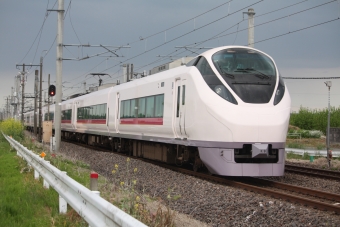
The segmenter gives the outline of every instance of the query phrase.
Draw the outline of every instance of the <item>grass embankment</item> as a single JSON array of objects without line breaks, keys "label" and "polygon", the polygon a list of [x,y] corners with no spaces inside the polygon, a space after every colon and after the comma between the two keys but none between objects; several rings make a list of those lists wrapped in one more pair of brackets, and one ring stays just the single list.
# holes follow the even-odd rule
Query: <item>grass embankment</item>
[{"label": "grass embankment", "polygon": [[58,194],[55,190],[43,188],[43,181],[41,178],[38,180],[34,180],[33,169],[28,169],[26,162],[17,156],[16,155],[16,151],[11,149],[9,144],[1,134],[0,137],[0,216],[0,226],[75,226],[81,226],[82,220],[74,211],[70,211],[65,215],[59,215]]},{"label": "grass embankment", "polygon": [[[26,161],[16,156],[16,151],[11,149],[9,144],[5,138],[0,134],[0,226],[86,226],[86,223],[70,206],[66,215],[59,215],[59,197],[57,192],[51,187],[48,189],[43,188],[43,179],[34,180],[34,169],[28,167]],[[136,180],[126,178],[127,182],[110,182],[100,175],[98,188],[101,192],[101,196],[111,202],[116,206],[150,226],[174,226],[174,212],[170,210],[168,205],[164,211],[159,204],[155,212],[150,212],[147,208],[147,197],[139,194],[133,189],[137,183]],[[74,158],[69,159],[59,154],[56,155],[46,152],[45,160],[49,161],[60,170],[66,171],[69,176],[86,187],[89,187],[90,181],[89,177],[91,170],[88,165]],[[8,119],[0,124],[0,128],[6,135],[11,135],[30,150],[36,153],[41,153],[43,150],[40,144],[36,143],[29,138],[24,138],[23,128],[21,123],[12,119]],[[169,201],[177,199],[177,197],[172,197],[169,192]],[[114,172],[118,171],[118,165],[115,165]],[[135,173],[137,168],[130,170]],[[131,176],[128,170],[127,176]],[[126,163],[129,165],[129,158]]]}]

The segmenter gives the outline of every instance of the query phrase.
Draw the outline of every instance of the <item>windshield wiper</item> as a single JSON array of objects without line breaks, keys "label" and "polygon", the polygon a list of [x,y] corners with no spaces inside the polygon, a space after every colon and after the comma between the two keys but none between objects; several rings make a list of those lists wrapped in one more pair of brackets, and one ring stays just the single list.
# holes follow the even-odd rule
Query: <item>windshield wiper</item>
[{"label": "windshield wiper", "polygon": [[233,72],[249,72],[248,69],[244,69],[240,68],[241,69],[237,69]]},{"label": "windshield wiper", "polygon": [[221,72],[221,74],[233,79],[234,79],[234,75],[230,74],[224,71],[226,70],[222,69],[222,68],[217,61],[216,63],[218,66]]},{"label": "windshield wiper", "polygon": [[267,75],[259,71],[252,68],[247,68],[243,70],[250,71],[254,71],[260,74],[261,75],[255,74],[255,75],[262,79],[266,78],[267,79],[271,78]]},{"label": "windshield wiper", "polygon": [[260,82],[232,82],[232,84],[245,84],[260,85],[270,85],[272,84],[268,82],[264,82],[258,81]]}]

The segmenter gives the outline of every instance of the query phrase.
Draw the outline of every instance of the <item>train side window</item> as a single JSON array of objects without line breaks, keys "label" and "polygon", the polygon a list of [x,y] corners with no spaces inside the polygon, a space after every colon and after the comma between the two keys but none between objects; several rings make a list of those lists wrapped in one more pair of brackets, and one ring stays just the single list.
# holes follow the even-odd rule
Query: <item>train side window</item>
[{"label": "train side window", "polygon": [[107,111],[106,113],[107,108],[107,104],[106,103],[101,105],[103,105],[103,112],[102,119],[106,119]]},{"label": "train side window", "polygon": [[179,117],[179,113],[180,101],[180,86],[178,86],[177,97],[177,104],[176,117]]},{"label": "train side window", "polygon": [[139,98],[138,101],[138,118],[144,118],[145,116],[145,110],[146,98]]},{"label": "train side window", "polygon": [[124,103],[124,112],[123,117],[126,118],[130,118],[130,100],[125,100]]},{"label": "train side window", "polygon": [[83,112],[84,119],[89,119],[89,111],[91,107],[84,107]]},{"label": "train side window", "polygon": [[155,98],[155,117],[163,117],[164,105],[164,94],[160,94],[162,95],[157,95]]},{"label": "train side window", "polygon": [[104,109],[104,108],[103,104],[99,104],[101,105],[98,105],[98,119],[103,119]]},{"label": "train side window", "polygon": [[136,99],[131,99],[130,102],[131,107],[130,105],[130,112],[131,110],[130,114],[131,119],[132,118],[136,118],[137,117],[135,111],[136,103]]},{"label": "train side window", "polygon": [[151,97],[147,97],[146,100],[146,116],[147,118],[151,118],[154,117],[155,105],[155,96],[149,96]]},{"label": "train side window", "polygon": [[77,112],[78,118],[79,119],[83,119],[83,108],[81,107],[82,108],[78,108],[77,110],[78,114]]},{"label": "train side window", "polygon": [[182,105],[185,105],[185,90],[186,86],[184,85],[182,85]]},{"label": "train side window", "polygon": [[125,101],[121,101],[120,112],[120,118],[124,118],[124,110],[123,112],[124,108],[124,105]]},{"label": "train side window", "polygon": [[92,119],[98,119],[98,115],[99,111],[97,110],[99,110],[98,106],[93,106],[93,114]]}]

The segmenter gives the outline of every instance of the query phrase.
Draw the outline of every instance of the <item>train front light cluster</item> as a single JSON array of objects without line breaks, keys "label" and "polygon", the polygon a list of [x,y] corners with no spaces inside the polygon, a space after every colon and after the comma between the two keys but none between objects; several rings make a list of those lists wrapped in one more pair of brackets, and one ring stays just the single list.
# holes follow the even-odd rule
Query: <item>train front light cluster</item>
[{"label": "train front light cluster", "polygon": [[285,85],[283,79],[282,80],[281,76],[279,76],[279,82],[278,87],[275,93],[274,105],[277,105],[282,99],[284,95],[285,91]]},{"label": "train front light cluster", "polygon": [[221,85],[216,85],[218,86],[215,86],[213,90],[215,91],[215,93],[222,97],[224,99],[236,105],[238,104],[236,100],[233,96],[227,89],[225,86]]}]

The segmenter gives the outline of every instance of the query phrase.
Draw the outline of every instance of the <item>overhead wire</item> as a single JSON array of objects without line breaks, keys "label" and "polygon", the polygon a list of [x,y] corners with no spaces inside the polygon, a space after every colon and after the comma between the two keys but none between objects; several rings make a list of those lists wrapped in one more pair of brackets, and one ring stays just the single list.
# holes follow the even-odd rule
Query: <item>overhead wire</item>
[{"label": "overhead wire", "polygon": [[[21,64],[23,61],[31,50],[40,34],[41,33],[44,26],[45,22],[48,17],[49,14],[47,10],[48,9],[49,1],[50,0],[48,0],[47,7],[45,15],[44,20],[41,27],[40,28],[38,33],[34,40],[29,49],[24,56],[20,62]],[[56,0],[52,8],[54,8],[54,7],[56,4],[58,0]]]},{"label": "overhead wire", "polygon": [[[237,25],[237,29],[236,36],[234,41],[234,43],[237,37],[239,24],[244,21],[244,19],[230,27],[219,33],[213,36],[212,38],[201,41],[202,42],[194,43],[197,44],[193,47],[195,47],[208,41],[229,30]],[[286,6],[275,10],[273,10],[269,12],[258,15],[255,17],[259,17],[270,14],[270,13],[277,12],[281,10],[289,8],[305,2],[309,0],[303,0],[303,1]],[[151,65],[160,61],[160,60],[155,60],[157,61],[153,61],[153,62],[143,66],[141,67],[145,67]],[[177,50],[173,52],[167,55],[170,55],[177,51]],[[183,52],[176,54],[178,55],[182,53],[184,53]],[[188,51],[183,51],[186,52]],[[160,59],[162,60],[164,59]]]},{"label": "overhead wire", "polygon": [[[125,60],[119,63],[121,64],[139,56],[151,51],[157,48],[175,40],[193,32],[209,25],[236,13],[249,7],[264,1],[265,0],[262,0],[255,3],[241,9],[232,13],[222,17],[218,19],[191,31],[179,37],[173,39],[160,45],[148,50],[149,51],[144,51],[144,52],[136,56],[134,56]],[[171,27],[172,28],[182,24],[200,16],[205,14],[226,4],[232,2],[230,1],[220,5],[197,16],[187,20],[181,23]],[[157,34],[160,34],[165,31],[169,30],[170,29],[166,29],[162,31],[154,34],[145,38],[145,39]],[[104,72],[108,70],[117,66],[119,65],[117,64],[113,66],[106,69],[100,72]],[[144,66],[144,67],[155,63],[160,61],[159,59],[157,60]],[[114,78],[108,78],[108,80],[112,80],[121,77],[120,74],[118,77]],[[173,53],[177,51],[177,50],[173,52],[171,53]],[[83,83],[83,80],[82,82],[79,83]]]},{"label": "overhead wire", "polygon": [[[336,1],[338,0],[333,0],[322,4],[305,9],[288,15],[277,18],[272,20],[255,25],[254,24],[254,28],[256,27],[260,27],[260,26],[274,22],[285,18],[305,12],[331,3]],[[217,38],[225,37],[229,35],[237,33],[237,32],[246,31],[249,29],[247,27],[236,32],[233,32],[223,35],[216,36],[216,35],[211,38],[207,39],[203,41],[200,42],[203,42],[210,41]],[[195,43],[184,45],[187,46],[194,45],[198,43],[196,41]],[[222,32],[218,34],[221,34],[225,32],[225,31]]]},{"label": "overhead wire", "polygon": [[[232,13],[225,16],[219,18],[213,21],[201,26],[200,27],[196,29],[185,33],[172,39],[154,47],[148,50],[134,56],[129,58],[122,62],[123,63],[138,57],[158,48],[174,41],[185,36],[208,26],[234,14],[259,3],[265,0],[261,0],[248,6],[240,9]],[[108,68],[107,70],[117,66],[118,65],[114,65],[114,66]],[[101,72],[105,72],[106,70],[105,70]]]},{"label": "overhead wire", "polygon": [[[262,40],[253,43],[265,42],[264,41],[276,38],[293,33],[304,30],[314,27],[318,26],[335,21],[336,20],[340,19],[340,18],[336,18],[336,19],[331,20],[317,24],[310,26],[295,30],[296,31],[292,31],[276,36],[272,37]],[[337,0],[334,0],[320,5],[309,8],[290,15],[292,15],[310,10],[315,8],[320,7],[326,4],[332,3],[333,2]],[[210,38],[199,43],[200,44],[201,44],[206,41],[210,40]],[[236,25],[234,25],[227,29],[229,29],[235,26]],[[282,17],[278,19],[281,19],[286,17]],[[294,4],[290,6],[297,5],[295,4]],[[260,25],[265,24],[267,23],[263,23]],[[273,21],[277,20],[276,18],[275,20],[271,20]],[[301,1],[304,2],[306,1]],[[283,7],[286,8],[288,7]],[[241,22],[237,23],[238,24]],[[216,34],[214,37],[215,38]],[[275,11],[277,11],[276,9]],[[268,14],[267,12],[266,14]],[[196,42],[195,44],[197,44]]]},{"label": "overhead wire", "polygon": [[[338,19],[334,19],[334,20],[327,21],[325,22],[310,26],[290,32],[286,33],[287,34],[282,34],[278,36],[271,37],[267,39],[256,42],[254,43],[262,42],[271,39],[277,38],[281,36],[300,31],[317,26],[337,20]],[[275,19],[265,23],[259,24],[262,25],[281,19],[300,13],[331,3],[335,1],[337,0],[335,0],[316,6],[291,14],[287,16]],[[300,4],[307,1],[305,0],[298,3],[293,4],[289,6],[284,7],[264,14],[258,15],[257,17],[261,16],[274,12],[299,4]],[[125,62],[132,59],[137,57],[145,53],[146,52],[144,52],[140,54],[130,58],[122,62]],[[148,52],[159,47],[165,45],[163,44],[158,46],[157,46],[149,50],[148,51]],[[144,66],[147,66],[160,61],[159,59],[155,61]],[[206,40],[202,41],[198,44],[202,44],[204,42],[213,39],[208,39]],[[118,65],[115,65],[111,67],[106,69],[107,70],[101,71],[103,72],[116,66]],[[184,36],[185,34],[181,36],[176,38],[174,38],[177,39]],[[121,75],[119,75],[115,78],[117,78],[121,77]],[[116,79],[114,78],[110,78],[112,79],[107,79],[109,80]],[[208,25],[203,25],[205,26],[199,27],[201,28],[206,26]],[[172,40],[171,40],[166,43],[173,41],[174,39]],[[234,33],[230,33],[226,35],[233,34]],[[161,32],[157,33],[154,34],[160,34]],[[239,22],[235,25],[237,25],[241,22]],[[173,53],[177,51],[177,50],[173,52],[171,53]],[[163,59],[160,60],[164,60],[164,57]],[[226,15],[229,16],[229,15],[230,14]],[[120,70],[121,69],[117,70],[120,71]],[[221,37],[223,36],[218,36]]]},{"label": "overhead wire", "polygon": [[233,1],[234,0],[230,0],[215,7],[200,14],[196,16],[186,20],[161,31],[155,33],[151,35],[145,36],[147,37],[142,37],[140,36],[139,40],[138,40],[131,42],[127,43],[127,45],[135,43],[152,37],[172,29],[186,23],[199,17],[206,14],[227,4]]}]

